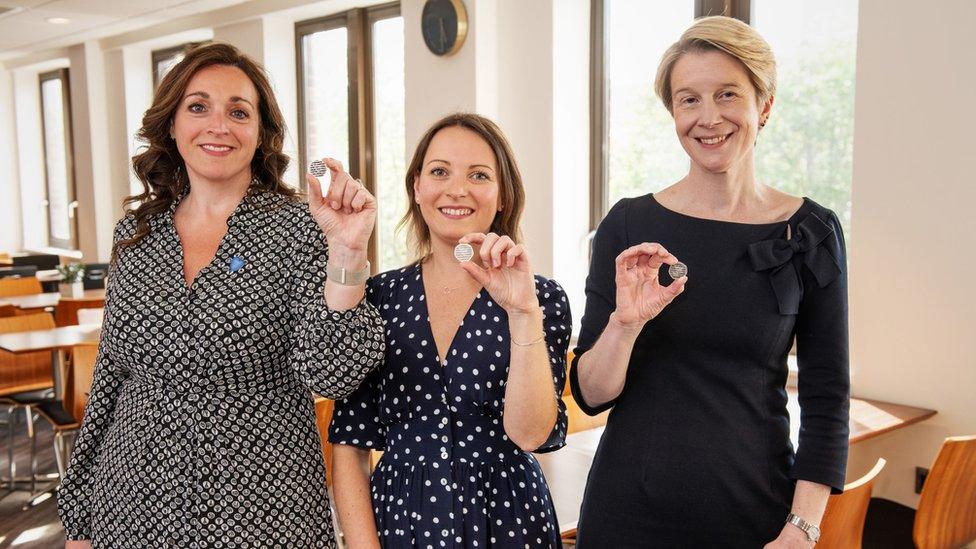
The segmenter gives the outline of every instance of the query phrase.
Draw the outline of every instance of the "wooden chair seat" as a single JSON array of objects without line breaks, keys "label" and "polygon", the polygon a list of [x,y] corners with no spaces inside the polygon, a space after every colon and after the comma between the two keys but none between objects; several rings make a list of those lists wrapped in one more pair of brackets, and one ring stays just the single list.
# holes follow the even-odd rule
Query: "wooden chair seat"
[{"label": "wooden chair seat", "polygon": [[7,278],[0,278],[0,297],[6,297],[28,295],[38,294],[42,293],[42,287],[40,281],[35,277],[11,277]]}]

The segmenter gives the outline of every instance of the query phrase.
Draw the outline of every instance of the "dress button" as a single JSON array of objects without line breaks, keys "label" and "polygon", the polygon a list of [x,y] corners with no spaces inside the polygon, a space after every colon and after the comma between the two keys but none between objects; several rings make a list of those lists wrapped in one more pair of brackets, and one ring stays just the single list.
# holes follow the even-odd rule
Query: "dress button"
[{"label": "dress button", "polygon": [[444,459],[448,459],[449,455],[447,452],[442,452],[441,454],[441,458]]}]

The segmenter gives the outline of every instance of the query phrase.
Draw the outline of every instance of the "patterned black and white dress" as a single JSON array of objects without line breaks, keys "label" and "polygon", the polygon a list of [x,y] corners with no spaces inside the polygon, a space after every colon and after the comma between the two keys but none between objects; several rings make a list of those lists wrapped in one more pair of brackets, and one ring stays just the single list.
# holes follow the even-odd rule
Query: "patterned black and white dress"
[{"label": "patterned black and white dress", "polygon": [[[189,290],[184,282],[182,248],[172,220],[178,201],[167,211],[151,219],[151,232],[135,246],[122,248],[110,273],[104,324],[94,379],[82,427],[58,495],[60,515],[69,539],[90,539],[94,548],[175,547],[187,548],[260,547],[335,547],[320,441],[315,422],[312,391],[333,399],[349,395],[382,359],[385,347],[381,316],[366,300],[351,311],[329,311],[323,297],[327,251],[325,239],[305,204],[270,191],[249,192],[228,220],[228,231],[210,264],[200,271]],[[132,236],[136,224],[130,215],[116,225],[115,240]]]}]

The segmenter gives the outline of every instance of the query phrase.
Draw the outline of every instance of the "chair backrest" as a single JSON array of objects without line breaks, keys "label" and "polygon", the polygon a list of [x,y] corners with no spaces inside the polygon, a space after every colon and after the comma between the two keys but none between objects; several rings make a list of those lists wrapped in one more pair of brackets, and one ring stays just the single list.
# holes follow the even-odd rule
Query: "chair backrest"
[{"label": "chair backrest", "polygon": [[97,344],[85,344],[72,347],[71,360],[71,367],[68,372],[63,404],[65,409],[80,423],[83,419],[86,405],[93,381],[98,349]]},{"label": "chair backrest", "polygon": [[35,277],[31,277],[17,278],[11,277],[9,278],[0,278],[0,297],[6,297],[37,294],[43,293],[40,281]]},{"label": "chair backrest", "polygon": [[89,299],[81,298],[77,299],[69,298],[61,298],[55,310],[55,319],[57,326],[69,326],[79,324],[78,313],[79,309],[95,309],[104,307],[104,299]]},{"label": "chair backrest", "polygon": [[60,264],[60,257],[56,255],[44,254],[31,254],[33,255],[13,256],[12,261],[14,266],[26,266],[31,265],[36,266],[40,270],[49,270],[56,269]]},{"label": "chair backrest", "polygon": [[326,473],[327,485],[332,486],[332,446],[328,439],[328,432],[332,417],[334,408],[334,401],[323,397],[317,396],[315,399],[316,422],[321,440],[324,461],[326,468]]},{"label": "chair backrest", "polygon": [[101,325],[104,317],[104,308],[83,308],[77,310],[77,320],[79,325]]},{"label": "chair backrest", "polygon": [[826,509],[820,525],[821,537],[816,549],[834,548],[841,549],[861,549],[865,520],[875,480],[886,465],[886,459],[880,458],[869,472],[859,479],[846,485],[842,494],[833,495],[829,497]]},{"label": "chair backrest", "polygon": [[83,285],[85,290],[94,289],[104,289],[109,266],[107,263],[93,263],[91,264],[86,264],[83,280]]},{"label": "chair backrest", "polygon": [[[52,386],[51,353],[46,351],[16,355],[0,351],[0,395],[43,389]],[[49,313],[22,315],[4,318],[0,318],[0,334],[46,329],[50,329],[55,327],[53,319]]]},{"label": "chair backrest", "polygon": [[18,267],[0,267],[0,278],[13,277],[35,277],[37,272],[37,266],[20,266]]},{"label": "chair backrest", "polygon": [[945,549],[961,547],[976,540],[976,435],[960,437],[951,437],[946,439],[925,481],[915,518],[913,537],[918,549]]}]

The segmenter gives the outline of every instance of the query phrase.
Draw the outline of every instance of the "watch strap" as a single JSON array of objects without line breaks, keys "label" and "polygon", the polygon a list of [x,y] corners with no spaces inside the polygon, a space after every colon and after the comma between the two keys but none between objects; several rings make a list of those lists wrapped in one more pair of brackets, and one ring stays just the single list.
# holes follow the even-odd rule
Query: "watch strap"
[{"label": "watch strap", "polygon": [[370,273],[370,262],[367,261],[365,267],[359,270],[349,270],[343,267],[335,266],[331,263],[327,263],[326,269],[327,278],[332,281],[341,285],[350,286],[357,286],[364,283],[369,277]]},{"label": "watch strap", "polygon": [[819,540],[820,534],[819,527],[806,521],[800,517],[790,512],[786,522],[795,526],[804,532],[807,536],[807,540],[815,543]]}]

